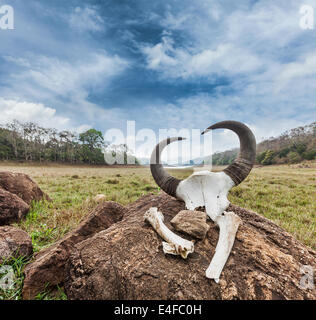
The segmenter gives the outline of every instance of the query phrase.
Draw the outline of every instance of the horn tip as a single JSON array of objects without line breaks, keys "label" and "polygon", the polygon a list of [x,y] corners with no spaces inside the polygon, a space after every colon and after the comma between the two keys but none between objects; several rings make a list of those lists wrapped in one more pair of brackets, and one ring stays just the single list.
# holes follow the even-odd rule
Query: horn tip
[{"label": "horn tip", "polygon": [[202,132],[201,135],[203,135],[212,130],[213,129],[208,128]]}]

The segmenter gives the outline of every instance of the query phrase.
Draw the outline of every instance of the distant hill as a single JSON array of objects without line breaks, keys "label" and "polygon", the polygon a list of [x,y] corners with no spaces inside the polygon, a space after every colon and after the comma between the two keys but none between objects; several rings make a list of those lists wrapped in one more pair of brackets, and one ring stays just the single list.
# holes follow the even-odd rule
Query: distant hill
[{"label": "distant hill", "polygon": [[[257,152],[256,163],[264,165],[290,163],[297,163],[306,160],[312,160],[316,159],[316,122],[314,122],[309,125],[292,129],[287,131],[276,137],[271,137],[257,144]],[[216,153],[212,155],[212,165],[230,165],[236,158],[240,149],[234,149]],[[210,156],[206,158],[209,161]]]}]

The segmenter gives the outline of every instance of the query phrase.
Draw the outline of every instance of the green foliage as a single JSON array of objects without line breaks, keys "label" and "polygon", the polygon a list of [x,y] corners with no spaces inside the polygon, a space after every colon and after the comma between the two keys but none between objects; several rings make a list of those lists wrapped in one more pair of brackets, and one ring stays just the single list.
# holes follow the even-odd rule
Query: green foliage
[{"label": "green foliage", "polygon": [[[295,128],[282,134],[278,137],[272,137],[261,142],[257,146],[256,164],[266,165],[288,163],[296,163],[305,160],[311,160],[316,159],[316,122],[304,127]],[[227,151],[213,154],[212,159],[214,165],[230,165],[235,159],[237,157],[238,149]]]},{"label": "green foliage", "polygon": [[279,157],[281,158],[285,158],[288,154],[290,152],[290,148],[288,147],[281,149],[278,153]]},{"label": "green foliage", "polygon": [[49,287],[49,283],[47,283],[45,289],[41,292],[35,297],[35,300],[67,300],[67,297],[64,291],[61,287],[57,285],[56,290],[55,288],[51,288]]},{"label": "green foliage", "polygon": [[291,151],[290,153],[289,151],[288,158],[290,163],[297,163],[301,161],[301,158],[298,152]]},{"label": "green foliage", "polygon": [[265,153],[265,155],[262,161],[261,160],[261,164],[265,165],[269,165],[273,164],[274,152],[271,150],[267,150]]},{"label": "green foliage", "polygon": [[[98,194],[105,194],[108,201],[116,201],[124,205],[130,204],[149,192],[158,193],[160,189],[152,178],[149,168],[140,167],[132,168],[121,167],[117,168],[109,167],[96,168],[88,166],[79,168],[70,166],[37,166],[35,171],[33,166],[20,165],[16,167],[2,166],[1,171],[11,171],[22,170],[38,183],[42,190],[48,193],[53,200],[52,202],[33,202],[27,218],[13,225],[32,235],[33,246],[36,252],[49,246],[63,238],[69,231],[74,230],[85,217],[94,209],[97,203],[92,200]],[[312,162],[310,168],[300,168],[300,166],[266,166],[253,169],[247,179],[240,185],[232,189],[229,195],[229,200],[235,204],[255,211],[267,217],[292,234],[300,241],[314,249],[316,248],[316,204],[315,199],[316,163]],[[17,258],[16,277],[17,285],[13,291],[4,293],[0,291],[0,299],[20,299],[23,282],[23,268],[26,262],[21,263]],[[43,300],[58,299],[67,299],[62,288],[47,288],[36,297]],[[179,179],[184,179],[193,173],[192,169],[175,170],[170,168],[169,173]]]},{"label": "green foliage", "polygon": [[312,149],[312,150],[307,151],[303,153],[302,152],[302,157],[307,160],[312,160],[316,159],[316,149]]},{"label": "green foliage", "polygon": [[[308,126],[295,128],[283,133],[278,137],[272,137],[259,143],[257,146],[257,163],[261,164],[288,163],[295,163],[299,162],[303,160],[312,160],[316,158],[316,134],[315,136],[316,128],[316,122],[309,124]],[[273,153],[273,157],[271,152],[268,154],[266,153],[270,151],[274,152]]]},{"label": "green foliage", "polygon": [[270,165],[274,163],[274,161],[275,153],[271,150],[267,150],[257,155],[256,159],[259,164],[266,165]]},{"label": "green foliage", "polygon": [[[6,289],[1,289],[0,287],[0,300],[20,300],[21,298],[24,278],[24,274],[23,272],[24,266],[28,263],[27,259],[24,258],[26,257],[20,257],[16,258],[12,258],[9,260],[3,261],[0,265],[0,267],[7,266],[8,266],[12,267],[14,274],[13,284],[12,288]],[[5,275],[0,275],[0,277],[4,276]]]},{"label": "green foliage", "polygon": [[224,165],[230,165],[237,157],[238,153],[238,149],[233,149],[235,150],[229,150],[224,152],[212,154],[212,164],[215,165],[219,166]]},{"label": "green foliage", "polygon": [[94,129],[90,129],[85,132],[80,134],[79,135],[79,139],[82,143],[84,145],[89,146],[87,147],[91,150],[98,149],[102,148],[104,141],[104,140],[103,136],[101,132]]},{"label": "green foliage", "polygon": [[307,144],[302,142],[295,142],[291,145],[290,150],[299,154],[300,155],[301,155],[305,152],[307,148]]},{"label": "green foliage", "polygon": [[[26,123],[21,123],[17,121],[13,121],[4,128],[0,128],[0,160],[51,162],[59,162],[76,164],[76,163],[99,164],[105,164],[103,151],[106,144],[101,131],[94,129],[90,129],[82,133],[78,134],[67,131],[63,131],[59,132],[55,129],[51,128],[43,128],[32,122]],[[137,158],[134,164],[139,164]]]},{"label": "green foliage", "polygon": [[263,152],[257,155],[256,160],[259,164],[261,164],[265,157],[266,153],[266,151]]}]

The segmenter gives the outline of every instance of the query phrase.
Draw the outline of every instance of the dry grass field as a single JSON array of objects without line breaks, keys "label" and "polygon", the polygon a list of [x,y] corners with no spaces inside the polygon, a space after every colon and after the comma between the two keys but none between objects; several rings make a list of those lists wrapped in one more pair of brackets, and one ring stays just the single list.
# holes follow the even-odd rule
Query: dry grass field
[{"label": "dry grass field", "polygon": [[[116,201],[124,205],[134,201],[148,192],[157,193],[159,189],[151,176],[149,168],[142,167],[126,168],[122,167],[114,168],[105,167],[63,166],[31,166],[12,164],[0,164],[0,170],[25,173],[31,176],[52,199],[51,203],[45,202],[33,203],[31,210],[24,221],[14,225],[25,230],[31,235],[35,252],[50,245],[61,238],[68,232],[76,227],[85,215],[89,213],[97,204],[93,201],[93,197],[99,194],[105,194],[107,200]],[[270,166],[254,168],[248,178],[239,186],[232,189],[229,198],[232,203],[257,212],[270,219],[293,235],[299,240],[312,248],[316,250],[316,162],[309,162],[307,166],[295,165]],[[179,178],[185,178],[193,172],[189,169],[183,170],[176,169],[169,172]],[[21,270],[24,262],[16,261],[16,271],[21,273],[21,288],[23,280]],[[48,299],[49,295],[45,293],[38,299]],[[14,293],[14,297],[20,297],[20,289]],[[223,168],[214,168],[215,172]],[[62,290],[61,298],[65,297]]]},{"label": "dry grass field", "polygon": [[[83,217],[96,206],[92,198],[98,194],[105,194],[108,200],[116,201],[124,205],[134,201],[144,194],[151,192],[156,193],[159,189],[151,176],[149,168],[141,167],[128,168],[120,167],[116,168],[102,167],[44,166],[6,165],[0,165],[0,171],[22,172],[30,175],[39,185],[53,199],[53,203],[34,203],[31,211],[25,220],[17,225],[29,232],[33,239],[35,250],[39,250],[44,247],[49,245],[59,239],[70,230],[76,227]],[[249,177],[239,186],[232,189],[229,196],[230,201],[235,204],[257,212],[267,217],[295,236],[299,240],[316,250],[316,162],[309,162],[307,168],[299,165],[266,166],[253,169]],[[179,178],[184,178],[191,174],[191,170],[181,170],[171,170],[171,174]],[[214,168],[215,172],[223,168]]]}]

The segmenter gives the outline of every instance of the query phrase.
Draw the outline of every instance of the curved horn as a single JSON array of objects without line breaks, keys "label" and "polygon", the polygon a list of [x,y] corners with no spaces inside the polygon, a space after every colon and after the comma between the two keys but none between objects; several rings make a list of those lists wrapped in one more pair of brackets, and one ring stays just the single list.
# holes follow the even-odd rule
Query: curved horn
[{"label": "curved horn", "polygon": [[161,189],[171,196],[176,197],[176,191],[178,184],[182,181],[175,178],[168,174],[161,163],[161,154],[164,148],[172,142],[177,141],[185,140],[185,138],[179,137],[169,138],[164,140],[157,145],[153,151],[151,156],[150,165],[151,172],[153,177],[155,181]]},{"label": "curved horn", "polygon": [[255,161],[256,151],[256,140],[254,135],[248,127],[242,123],[235,121],[224,121],[215,124],[206,129],[202,134],[202,135],[211,130],[220,128],[225,129],[229,129],[233,131],[238,135],[240,143],[240,151],[238,156],[236,160],[223,171],[234,181],[235,185],[239,184],[247,177],[251,170]]}]

